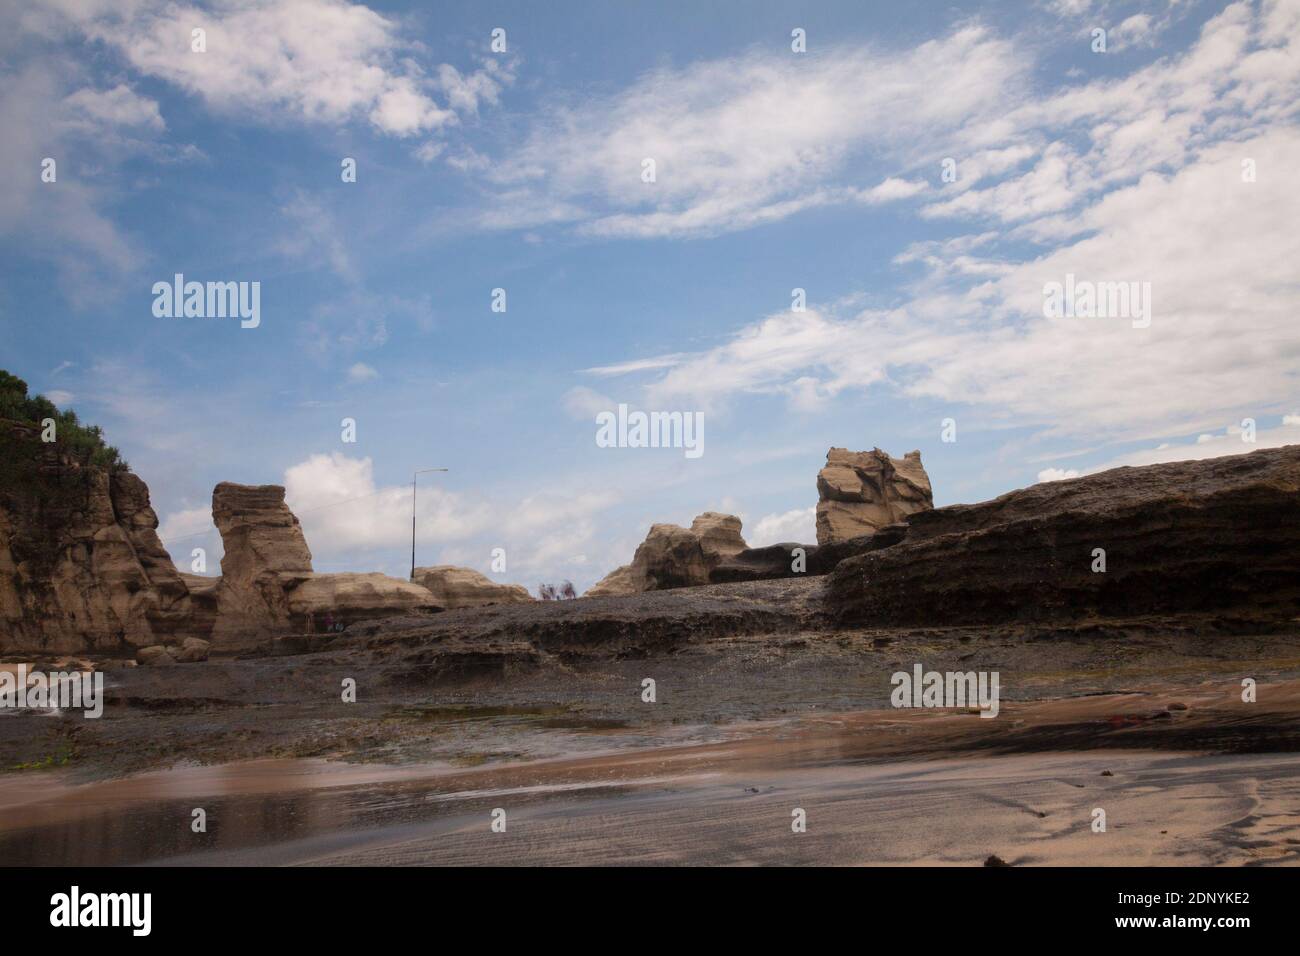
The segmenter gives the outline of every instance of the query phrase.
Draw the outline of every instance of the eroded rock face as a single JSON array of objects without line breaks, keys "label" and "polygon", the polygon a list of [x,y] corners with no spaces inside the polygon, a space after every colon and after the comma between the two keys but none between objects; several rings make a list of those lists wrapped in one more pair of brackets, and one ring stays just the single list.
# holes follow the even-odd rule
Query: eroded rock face
[{"label": "eroded rock face", "polygon": [[251,649],[285,633],[323,631],[323,621],[344,626],[357,620],[441,609],[437,600],[423,586],[378,574],[315,575],[301,525],[285,503],[283,487],[219,484],[213,493],[213,517],[225,545],[221,578],[179,574],[157,534],[158,521],[143,481],[129,472],[82,465],[41,440],[37,429],[10,421],[0,423],[0,652],[100,653],[123,654],[144,648],[154,662],[203,660],[210,650],[225,651]]},{"label": "eroded rock face", "polygon": [[221,563],[223,581],[251,581],[266,573],[291,574],[312,572],[311,554],[297,518],[285,503],[285,488],[274,485],[252,486],[223,482],[214,487],[212,502],[213,521],[222,537],[224,553]]},{"label": "eroded rock face", "polygon": [[416,567],[412,580],[429,591],[438,605],[444,609],[450,609],[498,604],[525,603],[534,600],[525,587],[518,585],[500,584],[471,569],[455,566]]},{"label": "eroded rock face", "polygon": [[714,512],[706,512],[693,519],[690,531],[698,537],[707,563],[712,568],[722,561],[747,549],[747,545],[741,533],[742,525],[741,519],[733,515]]},{"label": "eroded rock face", "polygon": [[[952,506],[912,515],[899,543],[841,561],[830,575],[829,607],[843,623],[942,625],[979,624],[1153,614],[1205,613],[1247,622],[1288,621],[1300,613],[1300,445],[1214,459],[1117,469],[1076,479],[1039,484],[981,504]],[[1104,550],[1105,571],[1097,571],[1098,549]]]},{"label": "eroded rock face", "polygon": [[292,616],[285,592],[313,574],[310,554],[298,520],[284,501],[285,488],[272,485],[252,486],[223,482],[214,487],[212,502],[213,520],[223,540],[222,576],[216,590],[216,611],[212,637],[219,646],[232,648],[244,646],[265,636],[267,632],[288,628]]},{"label": "eroded rock face", "polygon": [[112,653],[182,637],[190,616],[188,591],[156,533],[158,523],[145,484],[132,473],[85,466],[60,452],[57,444],[42,444],[36,428],[12,422],[0,423],[0,651],[97,652]]},{"label": "eroded rock face", "polygon": [[695,518],[690,529],[667,523],[653,525],[642,544],[638,547],[631,564],[616,569],[586,592],[584,596],[598,597],[710,584],[710,572],[724,561],[744,551],[747,547],[741,534],[741,520],[734,516],[707,511]]},{"label": "eroded rock face", "polygon": [[868,452],[854,452],[833,447],[827,452],[827,462],[817,476],[819,499],[816,511],[817,544],[821,545],[834,544],[871,534],[881,528],[933,507],[933,497],[929,479],[921,463],[919,450],[910,452],[900,459],[893,458],[878,448]]},{"label": "eroded rock face", "polygon": [[802,576],[814,573],[811,563],[819,550],[816,546],[787,542],[757,548],[745,549],[727,557],[710,571],[710,583],[730,583]]},{"label": "eroded rock face", "polygon": [[334,574],[313,574],[301,579],[285,592],[290,615],[289,626],[296,633],[319,633],[327,631],[331,625],[344,627],[357,621],[418,612],[441,610],[441,605],[425,587],[378,573],[338,573]]},{"label": "eroded rock face", "polygon": [[298,520],[284,501],[285,488],[273,485],[249,486],[223,482],[213,490],[213,518],[223,541],[222,575],[215,587],[215,612],[211,640],[223,651],[251,648],[278,634],[326,633],[357,621],[441,609],[428,590],[418,585],[377,573],[318,574],[312,571],[311,555]]}]

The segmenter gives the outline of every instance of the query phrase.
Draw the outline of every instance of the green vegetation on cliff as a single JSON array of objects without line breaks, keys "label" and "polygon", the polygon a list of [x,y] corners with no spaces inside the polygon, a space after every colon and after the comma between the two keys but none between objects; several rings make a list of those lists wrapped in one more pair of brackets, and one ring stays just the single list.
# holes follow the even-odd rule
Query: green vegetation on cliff
[{"label": "green vegetation on cliff", "polygon": [[81,424],[73,410],[60,411],[53,402],[41,395],[29,396],[27,382],[0,368],[0,419],[12,420],[37,429],[43,429],[43,422],[49,418],[55,422],[55,443],[60,452],[84,465],[103,468],[110,472],[129,471],[129,465],[121,457],[118,449],[106,443],[100,427]]}]

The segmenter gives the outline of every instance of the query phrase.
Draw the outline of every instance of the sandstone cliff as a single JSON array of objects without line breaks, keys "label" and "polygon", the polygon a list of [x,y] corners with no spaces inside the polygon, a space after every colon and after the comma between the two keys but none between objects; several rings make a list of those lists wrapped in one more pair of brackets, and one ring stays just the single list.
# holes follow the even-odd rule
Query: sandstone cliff
[{"label": "sandstone cliff", "polygon": [[[841,622],[880,625],[998,624],[1040,620],[1189,613],[1218,615],[1230,622],[1287,621],[1300,614],[1300,445],[1215,459],[1116,469],[1076,479],[1040,484],[979,504],[948,507],[911,515],[898,543],[841,561],[832,573],[828,593],[830,606]],[[1099,569],[1097,548],[1104,551],[1105,571]]]},{"label": "sandstone cliff", "polygon": [[37,427],[0,420],[0,651],[117,652],[166,640],[179,640],[186,634],[191,611],[188,590],[156,534],[157,522],[144,481],[122,468],[93,465],[58,442],[42,443]]}]

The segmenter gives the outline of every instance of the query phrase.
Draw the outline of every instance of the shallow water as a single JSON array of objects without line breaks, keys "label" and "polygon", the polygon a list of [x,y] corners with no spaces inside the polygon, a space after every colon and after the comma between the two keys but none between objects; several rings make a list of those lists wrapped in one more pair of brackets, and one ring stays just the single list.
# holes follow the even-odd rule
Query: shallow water
[{"label": "shallow water", "polygon": [[[754,737],[721,744],[651,748],[472,769],[436,764],[396,767],[304,760],[265,760],[211,767],[187,767],[76,786],[58,771],[0,779],[0,864],[26,866],[172,863],[185,865],[757,864],[979,864],[990,853],[1016,864],[1153,865],[1300,863],[1300,754],[1203,755],[1130,750],[925,759],[863,759],[870,740],[851,717],[823,720],[810,733],[768,728]],[[1106,833],[1092,831],[1093,810],[1100,807],[1109,815]],[[206,810],[207,833],[192,832],[192,811]],[[796,807],[807,815],[806,833],[790,829]],[[507,831],[492,830],[493,810],[506,810]]]}]

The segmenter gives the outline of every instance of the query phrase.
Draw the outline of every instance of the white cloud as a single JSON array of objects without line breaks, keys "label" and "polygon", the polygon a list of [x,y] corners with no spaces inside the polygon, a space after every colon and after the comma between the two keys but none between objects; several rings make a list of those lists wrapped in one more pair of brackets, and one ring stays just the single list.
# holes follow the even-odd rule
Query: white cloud
[{"label": "white cloud", "polygon": [[64,409],[74,401],[74,394],[65,390],[55,389],[43,393],[46,398],[62,409]]},{"label": "white cloud", "polygon": [[1209,441],[1180,442],[1166,442],[1152,448],[1141,449],[1121,455],[1088,469],[1083,473],[1088,474],[1123,466],[1138,466],[1190,460],[1199,460],[1246,453],[1256,450],[1300,444],[1300,422],[1291,422],[1275,428],[1257,431],[1255,442],[1243,442],[1239,429],[1212,436]]},{"label": "white cloud", "polygon": [[[89,163],[101,161],[100,144],[93,135],[85,148],[73,149],[74,139],[90,122],[66,102],[65,84],[69,74],[75,75],[76,65],[54,57],[7,74],[0,90],[0,168],[32,171],[30,175],[11,174],[0,179],[0,236],[21,236],[21,249],[53,261],[59,271],[60,289],[77,304],[100,304],[117,277],[133,268],[143,258],[136,243],[115,226],[103,210],[107,203],[97,186],[74,175],[76,155]],[[56,162],[57,182],[41,183],[38,174],[46,157]]]},{"label": "white cloud", "polygon": [[1037,478],[1037,482],[1049,482],[1062,480],[1079,477],[1081,472],[1075,469],[1062,469],[1053,467],[1038,471]]},{"label": "white cloud", "polygon": [[377,378],[379,373],[372,367],[362,362],[357,362],[348,369],[347,376],[349,382],[356,384],[363,383]]},{"label": "white cloud", "polygon": [[[457,110],[475,113],[480,102],[495,103],[501,87],[511,79],[507,68],[493,63],[465,77],[450,66],[438,66],[436,76],[428,76],[413,56],[420,51],[404,38],[397,22],[361,4],[338,0],[219,0],[207,8],[178,3],[82,4],[59,5],[86,37],[118,51],[133,68],[146,75],[162,78],[201,98],[213,108],[232,113],[288,116],[301,122],[339,124],[365,118],[382,133],[402,137],[433,130],[457,122]],[[190,47],[191,29],[205,29],[207,52],[193,52]],[[446,94],[450,105],[439,105],[433,93]]]},{"label": "white cloud", "polygon": [[809,543],[816,541],[815,515],[816,506],[779,513],[770,514],[760,518],[747,538],[747,543],[754,548],[785,542],[796,542]]},{"label": "white cloud", "polygon": [[281,207],[280,212],[290,223],[290,228],[279,239],[276,246],[277,251],[290,257],[314,261],[325,260],[339,277],[349,282],[356,282],[358,277],[343,237],[343,231],[338,225],[333,214],[320,199],[299,190],[295,196]]},{"label": "white cloud", "polygon": [[[1145,66],[1133,75],[1025,99],[984,131],[1037,150],[1037,162],[989,189],[954,190],[929,213],[1026,223],[1005,234],[989,230],[909,247],[897,261],[923,264],[927,270],[897,307],[848,314],[826,307],[767,315],[706,352],[617,362],[595,371],[609,375],[649,372],[647,404],[661,404],[683,395],[705,406],[742,393],[784,393],[796,407],[811,407],[846,390],[888,387],[909,396],[977,406],[1009,422],[1117,442],[1180,434],[1292,402],[1300,381],[1300,333],[1293,318],[1300,285],[1300,201],[1290,171],[1300,167],[1300,136],[1293,109],[1300,96],[1300,36],[1272,5],[1257,19],[1249,6],[1235,5],[1213,20],[1189,52]],[[1094,281],[1150,282],[1154,313],[1149,329],[1119,320],[1045,319],[1042,310],[1044,284],[1071,275]],[[1258,181],[1243,182],[1240,165],[1246,156],[1256,161]],[[1002,239],[1031,240],[1030,251],[1002,252]],[[1027,154],[1021,149],[1001,160],[1013,171]]]},{"label": "white cloud", "polygon": [[[160,522],[158,534],[179,570],[185,573],[201,573],[212,576],[220,574],[220,561],[224,553],[220,536],[212,520],[210,505],[179,510],[167,514]],[[206,569],[201,572],[193,570],[193,563],[196,559],[192,552],[197,548],[203,549],[203,561]]]},{"label": "white cloud", "polygon": [[119,84],[111,89],[99,90],[88,87],[80,89],[65,98],[64,105],[73,115],[86,122],[111,127],[145,127],[157,131],[163,130],[165,126],[156,101],[138,94],[125,84]]},{"label": "white cloud", "polygon": [[[556,107],[534,126],[521,147],[491,169],[488,178],[500,189],[495,210],[480,223],[495,226],[530,226],[544,210],[556,219],[580,219],[580,231],[603,236],[685,236],[708,235],[782,219],[799,211],[833,203],[899,200],[920,192],[924,182],[894,175],[871,187],[858,183],[827,184],[847,177],[852,161],[867,156],[901,169],[960,137],[962,128],[994,120],[1018,99],[1029,64],[1022,51],[978,26],[962,26],[948,36],[901,52],[870,48],[830,49],[814,57],[774,56],[758,53],[651,71],[625,91],[603,99],[587,99],[580,108]],[[642,160],[655,159],[656,182],[642,182]]]},{"label": "white cloud", "polygon": [[[483,492],[463,493],[446,490],[444,475],[422,476],[416,497],[417,511],[418,561],[432,564],[435,555],[484,570],[494,547],[506,548],[510,579],[555,573],[567,565],[573,555],[588,551],[598,529],[595,516],[620,501],[618,493],[607,491],[579,492],[541,490],[521,498],[500,497]],[[385,565],[397,574],[398,556],[409,553],[411,526],[411,485],[380,486],[375,483],[372,460],[336,453],[313,455],[285,471],[286,501],[300,519],[315,561],[331,570],[366,570]]]},{"label": "white cloud", "polygon": [[409,324],[425,332],[437,324],[431,297],[427,295],[415,298],[376,294],[358,286],[343,297],[318,304],[312,309],[310,318],[300,324],[300,332],[306,352],[322,362],[339,353],[346,355],[356,351],[380,348],[390,339],[389,322]]},{"label": "white cloud", "polygon": [[1150,46],[1154,43],[1157,31],[1152,17],[1144,12],[1126,18],[1109,31],[1108,42],[1109,49],[1116,50],[1131,46],[1140,45]]},{"label": "white cloud", "polygon": [[445,143],[431,140],[423,143],[415,149],[414,154],[418,160],[426,164],[430,163],[437,159],[444,151],[446,147]]},{"label": "white cloud", "polygon": [[890,177],[870,189],[862,190],[857,193],[857,198],[861,201],[868,204],[876,204],[909,198],[927,189],[927,184],[921,180],[908,180],[894,177]]}]

